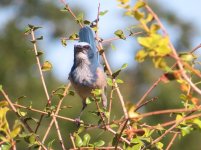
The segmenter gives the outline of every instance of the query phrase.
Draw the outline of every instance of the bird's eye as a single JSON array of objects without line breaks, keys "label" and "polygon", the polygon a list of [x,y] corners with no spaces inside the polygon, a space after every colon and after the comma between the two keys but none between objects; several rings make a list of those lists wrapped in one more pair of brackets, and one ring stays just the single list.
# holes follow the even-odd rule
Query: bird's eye
[{"label": "bird's eye", "polygon": [[84,49],[89,49],[91,47],[88,45],[83,46]]}]

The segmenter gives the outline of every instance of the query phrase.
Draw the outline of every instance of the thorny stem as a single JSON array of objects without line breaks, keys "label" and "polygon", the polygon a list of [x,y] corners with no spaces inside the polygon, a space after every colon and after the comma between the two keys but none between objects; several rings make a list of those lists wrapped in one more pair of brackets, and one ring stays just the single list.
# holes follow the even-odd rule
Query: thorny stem
[{"label": "thorny stem", "polygon": [[[50,99],[47,88],[44,78],[43,73],[41,67],[41,65],[38,54],[36,42],[32,45],[34,46],[34,50],[37,63],[40,75],[43,86],[47,99],[48,103],[52,103],[49,101]],[[32,40],[35,41],[35,39],[36,41],[35,36],[33,29],[31,32]]]},{"label": "thorny stem", "polygon": [[[37,63],[40,74],[41,79],[43,86],[46,96],[48,102],[47,105],[51,103],[50,101],[50,97],[48,93],[47,88],[43,75],[40,62],[38,55],[37,47],[36,42],[33,44],[34,48],[34,53],[35,51],[36,59]],[[56,120],[55,116],[53,116],[53,120],[54,120],[58,136],[63,150],[65,150],[65,148],[62,138],[59,128],[58,123]],[[41,123],[44,116],[44,114],[42,114],[35,130],[35,134],[36,133]],[[37,40],[35,38],[34,32],[32,29],[31,32],[32,39],[33,41]]]},{"label": "thorny stem", "polygon": [[[44,78],[41,66],[40,59],[39,59],[37,47],[36,43],[37,42],[33,43],[35,56],[37,62],[38,68],[40,75],[44,91],[45,91],[45,94],[47,98],[47,103],[46,107],[47,106],[51,103],[47,88]],[[35,132],[36,134],[39,128],[41,123],[44,116],[43,113],[40,117],[39,122],[38,121],[36,128],[35,127]],[[32,29],[31,34],[33,42],[34,41],[36,40],[35,37],[34,31]]]}]

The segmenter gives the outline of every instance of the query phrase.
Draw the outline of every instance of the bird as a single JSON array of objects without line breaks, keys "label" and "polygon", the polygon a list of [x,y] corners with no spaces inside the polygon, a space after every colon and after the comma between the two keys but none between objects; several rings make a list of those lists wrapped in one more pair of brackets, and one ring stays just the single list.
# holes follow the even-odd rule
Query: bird
[{"label": "bird", "polygon": [[101,94],[102,104],[105,109],[107,108],[107,98],[105,93],[106,91],[107,84],[106,79],[106,75],[104,71],[103,66],[100,62],[99,55],[98,51],[97,51],[95,39],[93,32],[91,28],[87,26],[80,28],[79,35],[79,42],[74,45],[74,60],[73,65],[69,74],[69,79],[77,94],[81,97],[82,101],[82,108],[80,114],[78,118],[79,119],[87,105],[85,100],[89,97],[93,97],[92,90],[96,89],[100,89],[102,93]]}]

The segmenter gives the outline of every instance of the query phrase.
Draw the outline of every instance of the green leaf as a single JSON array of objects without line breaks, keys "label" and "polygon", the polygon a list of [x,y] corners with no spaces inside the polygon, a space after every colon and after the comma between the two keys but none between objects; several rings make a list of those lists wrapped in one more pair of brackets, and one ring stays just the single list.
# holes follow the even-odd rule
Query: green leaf
[{"label": "green leaf", "polygon": [[36,40],[42,40],[43,38],[43,36],[39,36],[41,37],[36,38]]},{"label": "green leaf", "polygon": [[43,72],[44,71],[48,71],[52,69],[52,65],[49,61],[45,61],[41,68]]},{"label": "green leaf", "polygon": [[110,86],[114,86],[113,81],[111,78],[107,78],[107,84]]},{"label": "green leaf", "polygon": [[102,90],[100,89],[94,89],[94,91],[93,89],[91,93],[95,95],[96,96],[98,96],[102,94]]},{"label": "green leaf", "polygon": [[116,50],[116,49],[115,45],[111,43],[110,45],[112,49],[112,50]]},{"label": "green leaf", "polygon": [[159,142],[158,143],[157,141],[156,146],[159,150],[163,150],[163,145],[164,147],[163,143]]},{"label": "green leaf", "polygon": [[32,34],[31,33],[31,28],[30,27],[26,27],[24,33],[26,35]]},{"label": "green leaf", "polygon": [[0,91],[4,90],[3,89],[3,86],[1,84],[0,86]]},{"label": "green leaf", "polygon": [[201,130],[201,120],[197,118],[193,120],[194,125],[195,123]]},{"label": "green leaf", "polygon": [[181,60],[189,62],[191,62],[196,59],[196,56],[195,55],[191,53],[183,52],[184,53],[180,53],[179,56],[181,59]]},{"label": "green leaf", "polygon": [[26,116],[27,114],[27,112],[22,111],[19,109],[17,109],[18,114],[22,117]]},{"label": "green leaf", "polygon": [[83,13],[79,13],[76,20],[78,22],[76,23],[80,23],[83,22],[84,14]]},{"label": "green leaf", "polygon": [[191,126],[183,126],[185,127],[180,127],[182,135],[183,136],[184,136],[190,133],[193,129]]},{"label": "green leaf", "polygon": [[77,33],[73,33],[73,34],[69,36],[70,41],[71,40],[74,40],[78,39],[78,34]]},{"label": "green leaf", "polygon": [[116,78],[123,69],[127,68],[128,64],[126,63],[124,64],[123,64],[119,70],[115,71],[112,75],[113,78]]},{"label": "green leaf", "polygon": [[12,146],[11,144],[8,143],[0,145],[0,150],[10,150]]},{"label": "green leaf", "polygon": [[91,138],[89,134],[88,133],[84,135],[83,140],[83,146],[88,146],[89,142]]},{"label": "green leaf", "polygon": [[61,42],[64,47],[68,46],[67,45],[67,40],[63,38],[62,40],[61,38]]},{"label": "green leaf", "polygon": [[22,126],[19,126],[17,127],[11,131],[10,135],[13,139],[14,138],[18,135],[20,134],[18,133],[20,133],[22,128],[20,127]]},{"label": "green leaf", "polygon": [[52,148],[53,142],[56,140],[54,139],[49,142],[48,143],[48,150],[51,150]]},{"label": "green leaf", "polygon": [[86,104],[88,105],[89,103],[90,105],[92,101],[91,100],[88,96],[86,99]]},{"label": "green leaf", "polygon": [[86,128],[82,125],[81,124],[77,132],[77,134],[78,134],[82,133],[85,129]]},{"label": "green leaf", "polygon": [[102,11],[98,14],[101,16],[103,16],[109,11],[107,10],[103,11]]},{"label": "green leaf", "polygon": [[124,81],[120,79],[116,79],[116,83],[120,84],[124,83]]},{"label": "green leaf", "polygon": [[82,22],[86,25],[90,25],[92,23],[90,21],[86,20],[85,20]]},{"label": "green leaf", "polygon": [[28,23],[28,27],[34,31],[40,28],[41,28],[43,27],[36,26],[29,24]]},{"label": "green leaf", "polygon": [[24,138],[27,143],[31,144],[35,144],[36,142],[36,135],[31,133],[32,134],[26,134]]},{"label": "green leaf", "polygon": [[122,70],[127,68],[128,64],[126,63],[124,63],[121,67]]},{"label": "green leaf", "polygon": [[68,93],[68,95],[74,96],[75,94],[75,92],[71,90],[69,90]]},{"label": "green leaf", "polygon": [[104,145],[106,143],[102,140],[98,140],[100,141],[94,143],[94,145],[93,143],[94,147],[100,147]]},{"label": "green leaf", "polygon": [[121,39],[125,40],[126,38],[122,30],[118,30],[114,32],[115,35]]},{"label": "green leaf", "polygon": [[83,142],[81,138],[77,133],[75,136],[75,144],[77,147],[81,147],[83,144]]},{"label": "green leaf", "polygon": [[42,51],[38,51],[37,54],[37,56],[40,56],[44,54]]}]

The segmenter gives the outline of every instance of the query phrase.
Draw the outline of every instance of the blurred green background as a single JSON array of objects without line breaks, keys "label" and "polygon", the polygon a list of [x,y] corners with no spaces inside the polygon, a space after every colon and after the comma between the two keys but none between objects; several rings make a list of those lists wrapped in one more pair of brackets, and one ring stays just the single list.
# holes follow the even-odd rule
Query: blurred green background
[{"label": "blurred green background", "polygon": [[[39,42],[39,50],[43,50],[45,53],[42,60],[49,60],[53,65],[53,71],[44,73],[49,93],[62,85],[67,83],[68,73],[72,65],[73,55],[73,42],[68,43],[67,48],[63,48],[60,42],[60,38],[79,31],[79,27],[68,13],[64,13],[60,11],[63,7],[60,1],[36,0],[0,0],[0,22],[2,22],[0,29],[0,82],[14,102],[21,96],[27,96],[22,101],[21,99],[19,104],[28,105],[32,102],[33,108],[43,109],[46,104],[46,98],[42,86],[33,51],[33,47],[29,40],[31,39],[24,35],[24,28],[29,24],[44,27],[36,32],[37,36],[44,35],[44,40]],[[160,75],[162,73],[154,69],[152,63],[148,63],[137,64],[134,60],[134,55],[139,48],[134,38],[130,38],[126,41],[117,41],[113,42],[117,50],[111,50],[110,44],[105,46],[107,55],[113,69],[114,70],[120,67],[125,61],[130,66],[120,75],[124,82],[120,87],[126,102],[130,102],[135,103]],[[185,16],[179,16],[175,11],[171,11],[171,6],[165,5],[158,1],[150,1],[150,4],[159,16],[170,33],[171,38],[177,49],[183,51],[187,50],[199,44],[200,29],[194,24],[195,20],[187,21]],[[108,9],[109,11],[105,18],[103,16],[100,21],[100,33],[103,38],[107,38],[114,37],[113,32],[119,28],[124,29],[128,26],[136,24],[135,20],[123,16],[123,10],[117,7],[118,3],[114,0],[108,2],[100,1],[102,11]],[[179,88],[174,82],[167,84],[161,84],[148,96],[151,98],[157,96],[158,98],[157,102],[151,103],[142,109],[141,112],[146,112],[164,109],[176,108],[183,107],[179,98],[180,91],[174,90]],[[201,136],[200,132],[195,131],[181,139],[177,139],[172,149],[177,150],[197,150],[201,149],[201,145],[200,140]],[[81,6],[83,2],[79,5],[79,1],[69,1],[69,3],[75,13],[84,12],[85,18],[91,21],[96,20],[97,6],[97,2],[86,0],[86,6]],[[73,118],[76,118],[80,111],[81,107],[81,99],[77,96],[67,96],[64,101],[63,105],[72,107],[60,111],[60,115]],[[65,121],[60,120],[59,123],[64,141],[67,147],[71,147],[71,143],[69,138],[69,134],[77,130],[75,124]],[[102,139],[111,143],[112,135],[101,130],[90,129],[85,132],[89,132],[92,137],[92,141],[96,141]],[[82,119],[89,123],[98,122],[96,116],[91,115],[88,111],[96,110],[93,104],[86,109]],[[112,118],[116,119],[122,116],[121,107],[118,98],[115,97],[112,114]],[[166,116],[149,117],[146,121],[147,123],[154,124],[167,121]],[[51,118],[45,117],[40,128],[38,133],[43,135]],[[54,125],[46,143],[58,137]],[[13,124],[15,115],[10,112],[8,115],[11,126]],[[20,142],[17,145],[18,149],[26,149],[27,145]],[[29,115],[38,119],[40,115],[36,113],[29,112]],[[59,141],[55,140],[53,148],[58,149]],[[181,3],[176,8],[184,7],[186,5]],[[52,104],[57,104],[58,100],[56,97]],[[35,124],[33,121],[32,125],[34,128]],[[171,139],[163,141],[166,143]],[[116,19],[114,22],[109,19]],[[167,6],[168,10],[163,8]],[[195,11],[190,13],[199,13]]]}]

